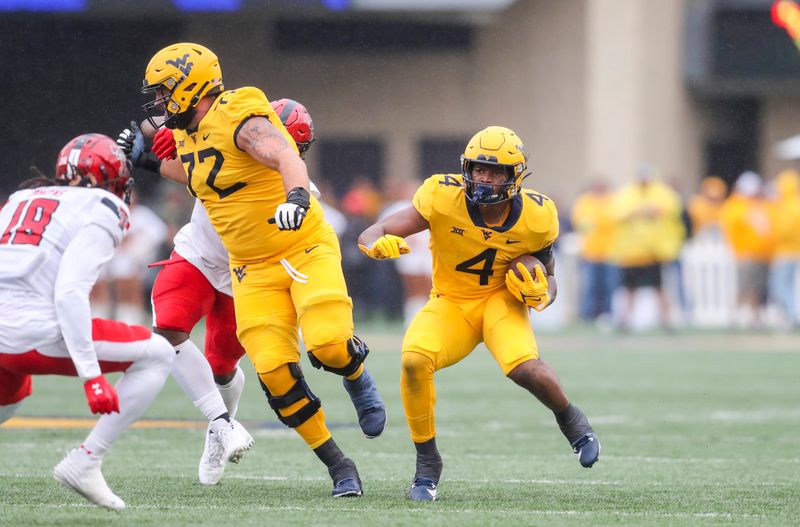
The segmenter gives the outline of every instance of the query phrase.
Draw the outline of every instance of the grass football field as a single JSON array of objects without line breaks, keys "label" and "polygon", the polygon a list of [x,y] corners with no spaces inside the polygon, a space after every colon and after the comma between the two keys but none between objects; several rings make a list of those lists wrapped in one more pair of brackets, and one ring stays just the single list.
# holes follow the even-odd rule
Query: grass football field
[{"label": "grass football field", "polygon": [[[104,473],[110,485],[129,505],[121,514],[100,510],[56,483],[51,476],[53,466],[86,436],[89,415],[80,384],[74,378],[40,377],[34,379],[34,395],[24,403],[15,420],[0,429],[0,525],[164,526],[179,525],[431,526],[554,525],[799,525],[800,513],[800,338],[763,335],[717,335],[701,334],[613,336],[590,332],[539,336],[541,355],[555,366],[573,402],[585,409],[602,441],[601,461],[588,471],[579,466],[548,410],[504,377],[482,346],[458,365],[437,374],[437,441],[445,463],[437,503],[412,503],[404,497],[414,471],[414,450],[408,436],[399,395],[399,330],[363,334],[373,351],[367,362],[381,388],[389,413],[389,425],[382,437],[369,441],[360,434],[351,405],[337,377],[303,366],[311,388],[320,396],[337,442],[358,465],[365,489],[363,498],[331,499],[331,483],[323,466],[294,433],[282,427],[267,406],[248,363],[248,382],[239,415],[257,441],[240,465],[229,465],[221,484],[208,488],[197,483],[197,464],[202,450],[205,426],[199,413],[171,379],[145,416],[154,428],[135,428],[124,434],[104,459]],[[51,421],[54,417],[71,417],[77,420]]]}]

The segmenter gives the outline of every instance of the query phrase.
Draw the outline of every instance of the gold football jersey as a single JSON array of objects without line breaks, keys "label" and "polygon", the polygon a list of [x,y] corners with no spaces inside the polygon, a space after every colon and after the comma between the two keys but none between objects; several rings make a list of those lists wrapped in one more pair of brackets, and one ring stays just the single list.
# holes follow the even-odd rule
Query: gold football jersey
[{"label": "gold football jersey", "polygon": [[312,241],[310,234],[329,227],[325,221],[319,202],[312,196],[311,205],[300,231],[281,231],[273,224],[268,223],[278,206],[287,200],[280,173],[261,164],[236,145],[235,138],[242,125],[251,116],[265,116],[285,137],[295,150],[296,145],[276,114],[264,93],[256,87],[245,87],[221,93],[193,133],[183,130],[174,130],[177,151],[188,177],[188,187],[191,193],[200,199],[207,211],[212,223],[230,254],[231,263],[244,263],[280,259],[286,252],[302,247]]},{"label": "gold football jersey", "polygon": [[433,260],[433,294],[455,299],[471,300],[481,298],[505,286],[505,275],[510,261],[521,255],[534,253],[552,244],[558,236],[559,225],[556,207],[551,199],[530,189],[523,188],[511,201],[511,211],[501,226],[486,226],[477,208],[467,202],[462,186],[462,176],[455,174],[436,174],[427,179],[417,191],[413,199],[414,206],[430,225]]}]

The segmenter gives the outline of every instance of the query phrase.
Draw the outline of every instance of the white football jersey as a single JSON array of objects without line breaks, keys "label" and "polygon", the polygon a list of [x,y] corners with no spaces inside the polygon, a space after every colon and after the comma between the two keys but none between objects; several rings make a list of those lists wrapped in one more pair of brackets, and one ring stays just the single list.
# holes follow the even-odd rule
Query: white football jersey
[{"label": "white football jersey", "polygon": [[[21,349],[6,349],[5,352],[24,352],[38,345],[58,340],[63,335],[56,316],[55,299],[55,288],[65,250],[83,227],[92,224],[109,234],[115,247],[119,245],[129,228],[129,210],[122,200],[105,190],[93,188],[52,186],[18,191],[12,194],[0,213],[0,345],[4,348],[28,347]],[[72,262],[73,268],[79,270],[71,275],[79,275],[82,262]],[[87,271],[92,270],[93,262],[84,262]],[[85,258],[92,259],[92,254],[84,254]]]},{"label": "white football jersey", "polygon": [[190,223],[186,224],[176,235],[174,239],[175,251],[200,271],[217,291],[232,296],[231,278],[229,264],[228,253],[200,201],[196,200]]}]

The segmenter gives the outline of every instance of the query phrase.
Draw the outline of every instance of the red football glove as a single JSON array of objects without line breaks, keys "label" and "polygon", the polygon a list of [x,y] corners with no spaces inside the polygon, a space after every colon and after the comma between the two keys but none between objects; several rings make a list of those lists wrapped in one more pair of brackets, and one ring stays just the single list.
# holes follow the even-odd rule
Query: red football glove
[{"label": "red football glove", "polygon": [[84,387],[89,407],[93,414],[109,414],[113,412],[119,412],[119,401],[117,393],[113,385],[109,383],[102,374],[85,382]]},{"label": "red football glove", "polygon": [[172,130],[162,126],[154,136],[152,150],[160,160],[173,159],[176,157],[176,145]]}]

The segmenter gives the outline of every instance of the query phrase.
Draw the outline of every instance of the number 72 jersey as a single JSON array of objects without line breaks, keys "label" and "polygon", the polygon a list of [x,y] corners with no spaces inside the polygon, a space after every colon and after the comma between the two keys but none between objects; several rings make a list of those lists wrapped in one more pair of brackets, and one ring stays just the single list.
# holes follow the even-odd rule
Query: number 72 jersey
[{"label": "number 72 jersey", "polygon": [[477,207],[467,201],[462,184],[462,176],[455,174],[436,174],[427,179],[417,191],[413,200],[414,207],[429,223],[431,235],[431,249],[433,257],[433,294],[453,299],[473,300],[485,297],[505,286],[505,274],[511,260],[523,254],[532,254],[552,245],[558,235],[559,227],[556,207],[551,199],[530,189],[524,189],[512,199],[510,212],[502,225],[488,226],[484,223]]},{"label": "number 72 jersey", "polygon": [[314,243],[314,237],[331,228],[325,222],[321,207],[315,198],[311,197],[311,206],[300,231],[282,231],[269,222],[278,206],[287,200],[281,173],[260,163],[237,145],[237,137],[245,123],[252,117],[263,117],[269,120],[275,129],[262,129],[265,135],[272,135],[271,140],[278,149],[284,140],[292,148],[297,149],[294,141],[283,125],[263,92],[255,87],[245,87],[221,93],[201,121],[196,131],[175,130],[176,148],[188,177],[188,188],[203,204],[211,222],[229,253],[231,262],[237,264],[270,260],[276,263],[290,253]]}]

